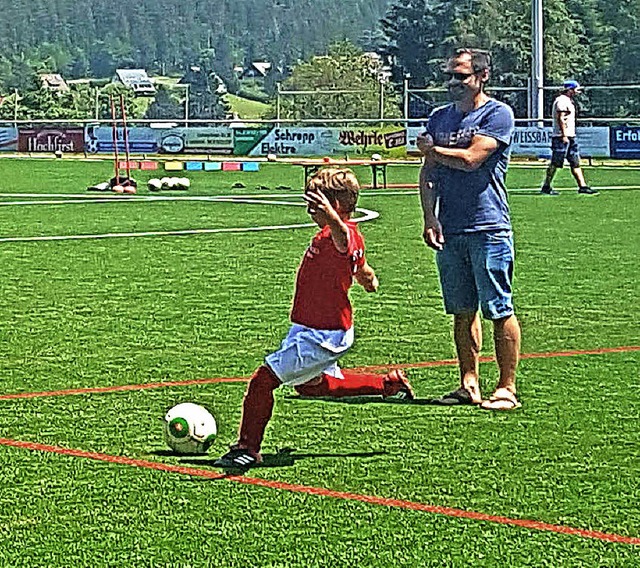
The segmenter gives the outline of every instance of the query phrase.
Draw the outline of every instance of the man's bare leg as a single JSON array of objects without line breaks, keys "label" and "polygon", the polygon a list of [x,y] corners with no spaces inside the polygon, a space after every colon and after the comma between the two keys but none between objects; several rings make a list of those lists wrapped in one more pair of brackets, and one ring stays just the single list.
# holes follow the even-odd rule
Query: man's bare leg
[{"label": "man's bare leg", "polygon": [[577,183],[579,188],[581,187],[585,187],[587,185],[585,179],[583,172],[580,166],[575,168],[571,168],[571,172]]},{"label": "man's bare leg", "polygon": [[520,355],[521,333],[519,322],[514,314],[509,317],[493,321],[494,329],[494,338],[496,357],[500,373],[497,388],[506,388],[514,394],[516,393],[515,377]]},{"label": "man's bare leg", "polygon": [[549,165],[546,172],[545,180],[543,186],[544,187],[550,187],[552,183],[554,177],[557,170],[557,169],[556,165],[550,164]]},{"label": "man's bare leg", "polygon": [[479,384],[479,355],[482,343],[482,330],[481,323],[478,313],[471,314],[458,314],[454,315],[454,339],[459,363],[461,383],[461,387],[467,390],[471,395],[473,402],[477,404],[482,401]]},{"label": "man's bare leg", "polygon": [[512,410],[518,408],[520,404],[516,396],[516,390],[515,375],[519,360],[521,335],[520,327],[515,314],[493,322],[494,326],[494,338],[496,357],[500,374],[498,384],[492,396],[481,404],[481,408],[488,410]]}]

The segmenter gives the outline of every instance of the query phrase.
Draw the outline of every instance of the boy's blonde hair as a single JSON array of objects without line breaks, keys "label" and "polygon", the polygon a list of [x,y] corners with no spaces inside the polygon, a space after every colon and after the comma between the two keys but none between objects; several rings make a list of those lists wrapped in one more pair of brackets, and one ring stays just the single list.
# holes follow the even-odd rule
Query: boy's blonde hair
[{"label": "boy's blonde hair", "polygon": [[308,181],[306,189],[323,193],[333,205],[339,202],[341,211],[349,214],[354,212],[356,205],[360,188],[359,183],[355,175],[350,169],[330,168],[326,168],[319,171]]}]

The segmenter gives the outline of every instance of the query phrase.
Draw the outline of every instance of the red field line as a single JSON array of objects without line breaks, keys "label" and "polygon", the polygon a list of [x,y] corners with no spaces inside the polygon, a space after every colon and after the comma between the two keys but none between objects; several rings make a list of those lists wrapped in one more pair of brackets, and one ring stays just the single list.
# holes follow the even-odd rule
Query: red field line
[{"label": "red field line", "polygon": [[520,527],[531,530],[551,532],[616,543],[640,546],[640,538],[566,526],[525,519],[518,519],[472,511],[389,498],[332,490],[326,488],[301,485],[242,476],[227,475],[209,470],[168,464],[159,462],[67,448],[31,442],[0,438],[0,445],[79,458],[90,459],[114,464],[130,466],[217,480],[225,479],[237,483],[312,495],[361,502],[369,504],[417,511],[476,521],[481,521]]},{"label": "red field line", "polygon": [[[579,356],[584,355],[597,355],[615,353],[622,353],[640,351],[640,346],[619,346],[621,347],[602,348],[586,350],[575,350],[548,352],[526,353],[521,354],[520,359],[538,359]],[[457,365],[457,359],[448,359],[446,360],[430,361],[422,362],[398,364],[364,366],[350,369],[353,372],[384,372],[390,369],[398,369],[421,368]],[[488,356],[480,357],[480,362],[490,362],[495,361],[495,357]]]},{"label": "red field line", "polygon": [[[86,394],[93,394],[140,390],[178,386],[185,386],[218,383],[224,383],[247,382],[250,378],[246,377],[226,378],[218,377],[185,380],[99,387],[93,387],[48,391],[16,393],[11,393],[0,395],[0,400],[24,399]],[[587,350],[578,350],[521,354],[521,359],[567,357],[585,355],[595,355],[613,353],[620,353],[640,351],[640,346],[619,346],[621,347],[602,348]],[[392,368],[397,369],[422,368],[457,365],[457,360],[453,359],[440,360],[400,364],[378,365],[366,366],[348,369],[353,372],[385,372]],[[481,357],[480,362],[489,362],[494,361],[495,357]]]},{"label": "red field line", "polygon": [[0,400],[20,399],[62,396],[84,394],[107,393],[122,391],[130,391],[177,386],[185,386],[202,384],[244,382],[248,381],[248,377],[239,377],[237,378],[207,378],[187,380],[123,385],[69,389],[54,391],[28,392],[20,393],[12,393],[0,395]]}]

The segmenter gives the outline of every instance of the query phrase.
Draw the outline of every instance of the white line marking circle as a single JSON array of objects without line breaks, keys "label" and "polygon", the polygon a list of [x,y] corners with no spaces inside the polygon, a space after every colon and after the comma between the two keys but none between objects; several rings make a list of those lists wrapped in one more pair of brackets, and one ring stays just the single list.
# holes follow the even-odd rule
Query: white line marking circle
[{"label": "white line marking circle", "polygon": [[[30,201],[0,201],[0,206],[15,205],[50,205],[119,202],[173,201],[243,203],[306,207],[305,203],[299,202],[274,200],[277,198],[292,198],[291,194],[256,195],[204,196],[136,196],[106,196],[100,198],[83,194],[36,194],[15,193],[11,194],[0,194],[0,198],[37,198]],[[181,230],[134,232],[69,235],[61,235],[22,237],[0,237],[0,243],[9,242],[31,242],[123,238],[190,235],[253,232],[273,230],[281,230],[314,227],[316,223],[301,223],[285,225],[272,225],[252,227],[187,229]],[[360,223],[372,220],[380,217],[378,212],[362,208],[355,208],[362,216],[352,219],[356,222]],[[43,197],[50,198],[43,201]]]}]

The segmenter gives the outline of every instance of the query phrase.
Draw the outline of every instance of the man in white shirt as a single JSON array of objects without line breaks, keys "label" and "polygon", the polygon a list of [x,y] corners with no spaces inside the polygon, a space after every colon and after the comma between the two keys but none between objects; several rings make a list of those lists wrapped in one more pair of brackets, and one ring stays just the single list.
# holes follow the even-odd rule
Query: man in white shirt
[{"label": "man in white shirt", "polygon": [[595,195],[599,192],[587,186],[580,164],[580,156],[576,136],[576,111],[573,98],[581,92],[581,87],[576,80],[566,80],[563,85],[563,92],[554,100],[552,112],[553,120],[553,128],[551,145],[552,151],[551,161],[548,167],[545,180],[540,193],[547,195],[558,195],[558,192],[552,189],[551,184],[554,176],[558,168],[562,168],[565,160],[569,163],[572,174],[576,180],[579,194]]}]

